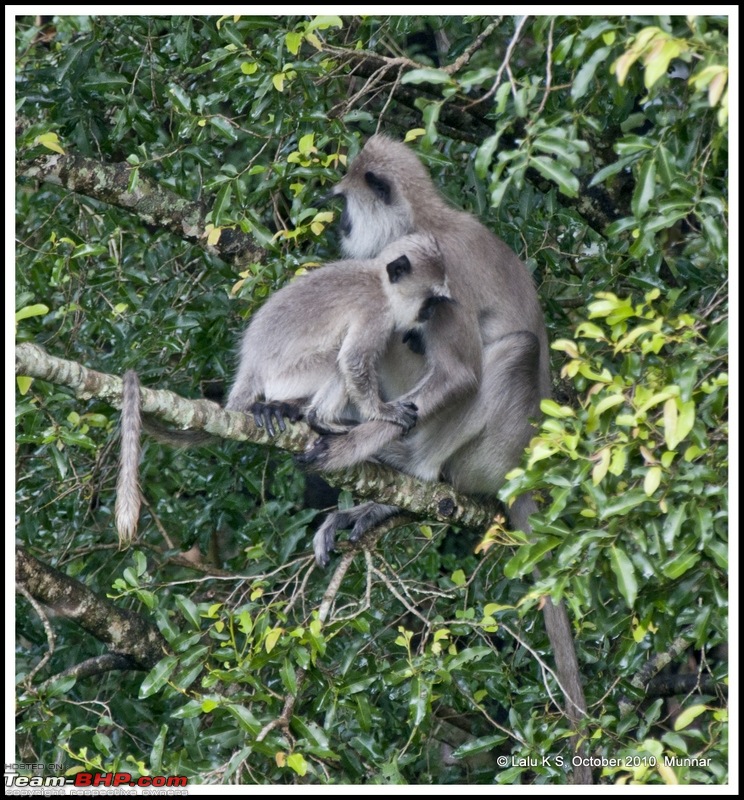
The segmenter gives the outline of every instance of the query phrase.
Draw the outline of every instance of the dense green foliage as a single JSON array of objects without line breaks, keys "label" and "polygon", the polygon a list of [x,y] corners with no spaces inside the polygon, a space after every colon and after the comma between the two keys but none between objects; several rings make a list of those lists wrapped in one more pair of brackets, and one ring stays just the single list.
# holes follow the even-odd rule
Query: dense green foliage
[{"label": "dense green foliage", "polygon": [[[539,287],[562,381],[528,457],[503,494],[536,486],[543,501],[532,544],[493,529],[486,538],[421,524],[390,533],[377,551],[355,557],[324,625],[317,611],[331,575],[310,567],[310,525],[319,512],[303,506],[303,478],[287,456],[236,443],[186,452],[148,443],[141,476],[147,502],[137,550],[117,551],[113,526],[116,411],[42,381],[18,382],[18,536],[38,557],[155,621],[173,650],[148,676],[133,672],[39,684],[102,648],[73,624],[54,620],[55,654],[29,686],[24,680],[49,647],[42,623],[23,598],[18,605],[19,760],[83,769],[188,775],[196,781],[264,783],[563,783],[569,754],[567,722],[549,696],[561,693],[538,659],[552,663],[538,608],[545,594],[567,598],[589,705],[586,733],[592,756],[630,760],[593,771],[598,782],[715,783],[726,782],[727,504],[727,18],[505,18],[470,52],[492,18],[60,17],[38,28],[29,17],[17,23],[17,99],[19,162],[62,151],[131,165],[131,189],[144,173],[183,196],[207,204],[215,228],[238,226],[273,251],[264,263],[234,267],[125,211],[48,183],[18,182],[17,337],[105,372],[137,368],[143,382],[191,396],[218,396],[232,375],[234,343],[249,314],[300,267],[337,255],[331,212],[318,201],[376,127],[411,142],[451,201],[476,213],[525,260]],[[684,643],[667,672],[700,678],[670,698],[654,697],[631,682],[650,658],[669,651],[680,636]],[[211,578],[167,559],[192,547],[227,573]],[[289,724],[264,730],[297,694]],[[357,57],[359,48],[387,57],[406,56],[398,65]],[[664,765],[664,757],[705,759],[698,766]],[[470,60],[455,72],[445,68],[467,51]]]}]

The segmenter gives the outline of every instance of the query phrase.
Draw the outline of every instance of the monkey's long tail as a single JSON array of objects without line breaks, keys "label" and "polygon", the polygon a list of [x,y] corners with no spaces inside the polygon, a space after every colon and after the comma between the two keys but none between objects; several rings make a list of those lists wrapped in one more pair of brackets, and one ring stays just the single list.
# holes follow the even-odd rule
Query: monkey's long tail
[{"label": "monkey's long tail", "polygon": [[140,460],[142,424],[139,381],[136,372],[131,370],[126,372],[123,378],[120,435],[120,461],[116,492],[115,519],[120,548],[129,547],[136,533],[141,503],[141,494],[139,484],[139,464]]}]

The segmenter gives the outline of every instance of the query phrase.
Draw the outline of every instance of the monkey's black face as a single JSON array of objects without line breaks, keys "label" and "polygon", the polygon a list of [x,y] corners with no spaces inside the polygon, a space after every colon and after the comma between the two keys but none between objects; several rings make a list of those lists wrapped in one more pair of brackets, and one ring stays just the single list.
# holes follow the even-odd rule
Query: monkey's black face
[{"label": "monkey's black face", "polygon": [[352,220],[344,195],[336,195],[343,200],[343,208],[340,220],[340,226],[341,232],[344,237],[350,236],[352,231]]},{"label": "monkey's black face", "polygon": [[365,182],[377,199],[389,206],[392,202],[392,187],[390,183],[379,175],[368,170],[364,175]]}]

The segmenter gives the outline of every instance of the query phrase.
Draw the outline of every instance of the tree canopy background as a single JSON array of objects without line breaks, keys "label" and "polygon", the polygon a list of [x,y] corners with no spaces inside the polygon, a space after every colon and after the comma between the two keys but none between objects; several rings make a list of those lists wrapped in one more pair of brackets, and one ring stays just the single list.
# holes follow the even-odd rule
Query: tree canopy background
[{"label": "tree canopy background", "polygon": [[538,607],[547,594],[568,603],[589,707],[584,733],[598,783],[725,783],[727,779],[727,320],[728,19],[724,17],[69,17],[17,18],[17,339],[108,374],[136,368],[144,385],[219,399],[233,374],[235,341],[253,309],[298,271],[338,255],[333,211],[319,202],[372,132],[381,130],[411,143],[450,202],[475,213],[519,254],[535,276],[553,344],[556,392],[529,452],[503,496],[537,488],[542,507],[530,542],[495,525],[487,534],[419,521],[324,573],[311,565],[311,526],[321,513],[303,501],[304,479],[289,455],[234,441],[187,452],[148,442],[141,477],[146,503],[135,548],[118,551],[113,526],[117,412],[101,398],[78,399],[65,387],[19,376],[17,410],[17,537],[28,552],[111,603],[104,615],[125,611],[157,655],[133,655],[132,638],[111,643],[101,623],[81,627],[35,591],[38,581],[23,580],[17,608],[18,761],[62,765],[68,772],[115,771],[227,783],[564,783],[571,753]]}]

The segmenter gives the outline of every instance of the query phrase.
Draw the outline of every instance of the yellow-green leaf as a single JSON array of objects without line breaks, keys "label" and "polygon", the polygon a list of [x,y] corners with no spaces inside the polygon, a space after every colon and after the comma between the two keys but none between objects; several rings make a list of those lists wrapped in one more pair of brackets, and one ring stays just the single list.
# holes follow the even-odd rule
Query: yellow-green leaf
[{"label": "yellow-green leaf", "polygon": [[211,246],[215,246],[219,242],[221,235],[221,228],[219,227],[208,226],[208,228],[212,227],[211,228],[208,233],[207,240],[207,244]]},{"label": "yellow-green leaf", "polygon": [[678,420],[678,412],[676,398],[670,398],[664,404],[663,418],[665,442],[670,450],[675,449],[680,440],[677,432]]},{"label": "yellow-green leaf", "polygon": [[644,481],[644,491],[646,495],[650,497],[660,485],[662,474],[662,468],[658,466],[651,466],[647,472]]},{"label": "yellow-green leaf", "polygon": [[599,340],[605,340],[606,338],[604,331],[598,326],[589,322],[582,322],[576,329],[576,336],[582,338],[587,338]]},{"label": "yellow-green leaf", "polygon": [[310,133],[300,137],[298,144],[298,150],[303,155],[309,155],[318,151],[314,146],[314,133]]},{"label": "yellow-green leaf", "polygon": [[240,66],[242,73],[248,75],[254,74],[258,69],[258,64],[255,62],[242,62]]},{"label": "yellow-green leaf", "polygon": [[552,349],[564,352],[571,358],[575,359],[581,357],[576,342],[566,339],[560,339],[552,342],[551,349]]},{"label": "yellow-green leaf", "polygon": [[49,313],[49,308],[43,304],[35,304],[26,306],[18,310],[15,315],[15,321],[18,322],[24,319],[36,316],[42,316]]},{"label": "yellow-green leaf", "polygon": [[65,152],[59,143],[59,138],[57,134],[49,131],[48,133],[42,134],[35,139],[36,143],[54,152],[65,155]]},{"label": "yellow-green leaf", "polygon": [[280,92],[283,92],[284,87],[285,73],[282,73],[273,74],[272,81],[275,89]]},{"label": "yellow-green leaf", "polygon": [[460,586],[464,585],[466,581],[466,577],[464,572],[462,569],[458,569],[452,574],[451,579],[456,586]]},{"label": "yellow-green leaf", "polygon": [[606,475],[609,468],[611,457],[611,448],[607,447],[601,450],[599,454],[599,459],[592,471],[592,480],[594,485],[598,485]]},{"label": "yellow-green leaf", "polygon": [[676,402],[679,413],[677,424],[677,430],[678,442],[683,440],[690,434],[695,422],[695,403],[693,399],[685,402],[681,401],[680,398],[676,398]]},{"label": "yellow-green leaf", "polygon": [[308,765],[303,756],[298,753],[293,753],[287,757],[286,762],[288,766],[300,776],[304,776],[308,770]]},{"label": "yellow-green leaf", "polygon": [[21,395],[26,395],[33,381],[33,378],[25,376],[17,376],[16,379],[18,388]]},{"label": "yellow-green leaf", "polygon": [[413,141],[420,137],[425,135],[426,131],[424,128],[416,128],[408,131],[405,136],[404,141],[406,143]]},{"label": "yellow-green leaf", "polygon": [[674,726],[674,731],[679,731],[684,729],[690,725],[695,719],[707,710],[707,706],[702,704],[698,704],[690,707],[681,712],[675,721]]},{"label": "yellow-green leaf", "polygon": [[540,405],[541,411],[548,416],[556,418],[566,418],[575,416],[574,410],[567,406],[562,406],[550,399],[543,399]]},{"label": "yellow-green leaf", "polygon": [[638,586],[634,571],[633,565],[625,552],[619,547],[613,546],[611,549],[611,556],[610,560],[612,569],[616,576],[618,583],[618,587],[628,606],[632,607],[637,596]]},{"label": "yellow-green leaf", "polygon": [[293,55],[297,55],[298,52],[303,39],[303,34],[296,32],[288,32],[285,37],[285,42],[288,49]]},{"label": "yellow-green leaf", "polygon": [[686,49],[683,42],[670,38],[665,41],[655,43],[654,47],[650,49],[644,59],[645,66],[644,79],[644,84],[647,89],[651,89],[656,82],[666,73],[671,60],[679,56],[683,49]]},{"label": "yellow-green leaf", "polygon": [[270,653],[273,649],[278,641],[283,631],[283,629],[279,627],[275,627],[268,632],[265,639],[264,644],[265,649],[267,653]]}]

